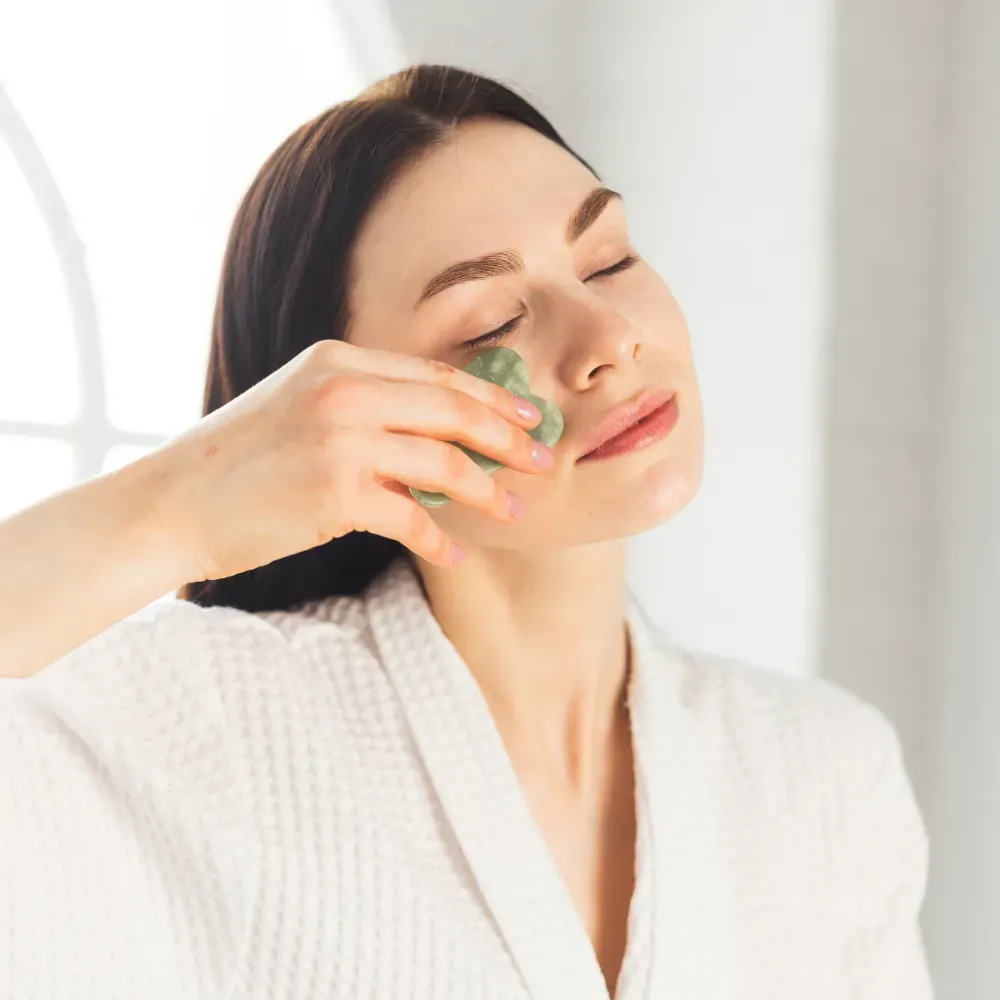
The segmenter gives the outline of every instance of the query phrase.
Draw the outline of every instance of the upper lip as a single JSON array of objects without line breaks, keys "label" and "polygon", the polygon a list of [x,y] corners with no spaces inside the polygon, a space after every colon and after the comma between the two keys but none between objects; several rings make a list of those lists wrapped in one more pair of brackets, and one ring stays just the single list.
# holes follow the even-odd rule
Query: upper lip
[{"label": "upper lip", "polygon": [[674,390],[658,389],[645,389],[623,404],[613,409],[592,428],[590,432],[583,440],[579,458],[582,458],[667,403],[675,394]]}]

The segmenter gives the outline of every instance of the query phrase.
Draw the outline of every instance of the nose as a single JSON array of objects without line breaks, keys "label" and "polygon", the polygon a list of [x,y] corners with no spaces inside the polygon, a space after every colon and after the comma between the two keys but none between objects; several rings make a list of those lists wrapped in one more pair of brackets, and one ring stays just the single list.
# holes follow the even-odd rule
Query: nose
[{"label": "nose", "polygon": [[564,356],[563,382],[582,392],[603,379],[626,373],[639,362],[643,347],[641,331],[626,317],[605,302],[582,305],[575,311],[568,339],[568,349]]}]

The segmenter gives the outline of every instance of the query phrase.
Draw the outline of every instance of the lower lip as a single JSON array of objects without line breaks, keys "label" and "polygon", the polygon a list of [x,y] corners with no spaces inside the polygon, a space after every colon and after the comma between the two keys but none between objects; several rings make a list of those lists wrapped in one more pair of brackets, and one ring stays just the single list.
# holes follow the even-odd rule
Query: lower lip
[{"label": "lower lip", "polygon": [[640,421],[606,442],[598,448],[579,459],[580,462],[602,459],[634,452],[644,448],[669,434],[676,424],[679,416],[679,410],[675,395],[669,401]]}]

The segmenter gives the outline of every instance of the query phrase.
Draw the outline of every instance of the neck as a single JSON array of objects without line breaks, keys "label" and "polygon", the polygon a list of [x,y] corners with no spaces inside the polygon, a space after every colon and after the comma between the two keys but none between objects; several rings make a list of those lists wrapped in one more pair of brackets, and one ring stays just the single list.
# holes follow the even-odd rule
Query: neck
[{"label": "neck", "polygon": [[495,550],[474,551],[460,567],[443,568],[415,559],[431,610],[477,682],[512,755],[581,789],[600,780],[605,754],[628,726],[624,699],[629,666],[625,611],[625,543],[618,540],[537,555]]}]

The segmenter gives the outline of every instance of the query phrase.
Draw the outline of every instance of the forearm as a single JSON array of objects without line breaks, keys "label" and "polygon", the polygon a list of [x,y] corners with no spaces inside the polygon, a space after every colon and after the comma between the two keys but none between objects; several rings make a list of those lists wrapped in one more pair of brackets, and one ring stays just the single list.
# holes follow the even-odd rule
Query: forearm
[{"label": "forearm", "polygon": [[189,568],[170,530],[170,515],[164,501],[169,494],[168,470],[157,452],[117,471],[96,477],[47,499],[0,523],[0,677],[28,677],[135,611],[187,582]]}]

